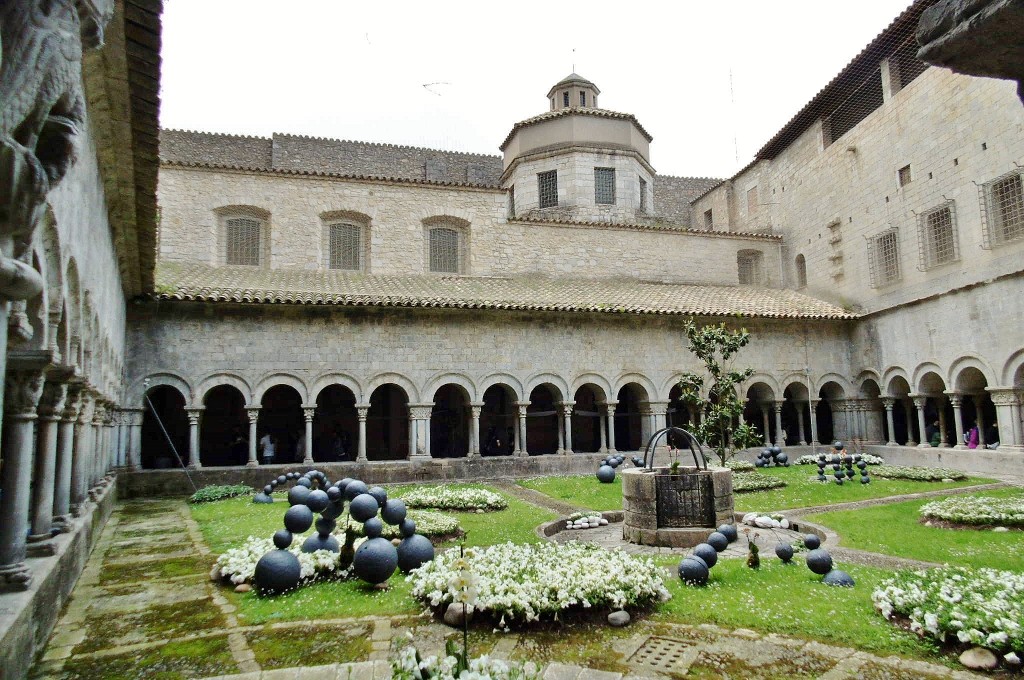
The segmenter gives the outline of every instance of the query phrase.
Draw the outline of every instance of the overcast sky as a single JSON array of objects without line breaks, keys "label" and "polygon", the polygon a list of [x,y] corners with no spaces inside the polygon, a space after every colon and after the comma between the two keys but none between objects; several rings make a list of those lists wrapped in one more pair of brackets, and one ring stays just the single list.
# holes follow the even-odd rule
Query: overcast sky
[{"label": "overcast sky", "polygon": [[863,0],[854,4],[826,0],[626,2],[375,2],[335,0],[165,0],[161,123],[164,127],[267,136],[277,132],[495,154],[514,122],[546,111],[548,88],[574,70],[599,86],[601,107],[634,114],[654,138],[650,161],[660,174],[726,177],[744,166],[758,149],[909,4],[909,0]]}]

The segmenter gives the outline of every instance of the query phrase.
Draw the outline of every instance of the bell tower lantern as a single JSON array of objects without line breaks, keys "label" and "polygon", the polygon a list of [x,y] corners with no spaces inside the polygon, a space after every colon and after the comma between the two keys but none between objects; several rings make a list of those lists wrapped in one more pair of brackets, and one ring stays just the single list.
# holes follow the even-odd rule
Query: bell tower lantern
[{"label": "bell tower lantern", "polygon": [[574,72],[557,83],[549,90],[548,97],[551,111],[572,107],[585,108],[598,108],[597,96],[601,93],[595,84]]}]

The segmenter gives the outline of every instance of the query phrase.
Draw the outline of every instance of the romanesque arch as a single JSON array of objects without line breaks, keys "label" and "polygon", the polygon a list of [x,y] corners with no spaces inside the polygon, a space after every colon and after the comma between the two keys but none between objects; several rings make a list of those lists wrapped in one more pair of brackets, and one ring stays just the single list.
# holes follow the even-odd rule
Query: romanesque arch
[{"label": "romanesque arch", "polygon": [[746,401],[744,405],[743,418],[745,422],[751,425],[761,433],[764,443],[768,444],[776,441],[776,433],[774,410],[777,399],[776,387],[759,377],[755,380],[752,376],[745,391]]},{"label": "romanesque arch", "polygon": [[230,386],[236,389],[242,396],[246,405],[251,406],[259,403],[253,400],[251,387],[244,378],[234,373],[222,372],[216,372],[200,379],[195,392],[195,403],[200,404],[204,402],[207,393],[214,388],[221,386]]},{"label": "romanesque arch", "polygon": [[[263,443],[265,437],[269,436],[273,442],[274,457],[272,462],[277,464],[299,462],[303,458],[297,455],[298,444],[304,436],[305,422],[302,406],[305,402],[302,383],[281,378],[292,378],[289,376],[279,374],[270,378],[256,389],[260,408],[257,423],[257,440]],[[259,452],[265,459],[268,448],[261,446]]]},{"label": "romanesque arch", "polygon": [[170,371],[163,371],[150,374],[136,381],[129,391],[128,400],[131,404],[145,409],[147,405],[144,398],[148,390],[161,386],[167,386],[172,387],[180,393],[186,401],[185,405],[192,405],[194,391],[186,378]]},{"label": "romanesque arch", "polygon": [[222,383],[202,392],[201,402],[203,409],[200,421],[200,437],[199,448],[202,466],[245,465],[248,459],[249,420],[245,409],[247,401],[245,395],[234,385]]},{"label": "romanesque arch", "polygon": [[528,381],[528,386],[532,385],[529,395],[529,404],[526,415],[526,450],[529,455],[544,455],[556,453],[562,449],[560,408],[559,403],[565,400],[563,389],[564,381],[557,379],[563,386],[550,382],[545,382],[543,378],[556,376],[542,375]]},{"label": "romanesque arch", "polygon": [[[407,458],[409,451],[410,423],[409,416],[410,394],[405,386],[390,382],[382,382],[373,387],[370,395],[366,429],[367,436],[366,449],[368,460],[397,460]],[[377,381],[376,377],[371,385]]]},{"label": "romanesque arch", "polygon": [[431,414],[429,424],[430,430],[430,455],[436,458],[448,458],[467,457],[469,449],[471,410],[470,412],[471,393],[462,382],[447,382],[433,390]]},{"label": "romanesque arch", "polygon": [[153,383],[139,398],[146,404],[144,412],[141,433],[141,463],[144,469],[158,469],[175,468],[188,463],[189,424],[185,410],[187,396],[171,381]]},{"label": "romanesque arch", "polygon": [[420,394],[414,382],[406,376],[395,372],[383,372],[375,375],[366,383],[366,392],[371,394],[379,387],[386,384],[392,384],[401,388],[407,399],[406,403],[418,403],[420,400]]},{"label": "romanesque arch", "polygon": [[446,371],[438,374],[428,380],[421,392],[424,395],[433,395],[442,385],[449,384],[459,385],[463,390],[468,401],[476,401],[478,397],[477,389],[473,380],[466,373]]},{"label": "romanesque arch", "polygon": [[618,451],[638,451],[646,444],[646,438],[650,436],[649,427],[645,426],[646,417],[644,413],[643,405],[650,399],[648,387],[638,382],[627,382],[619,387],[616,396],[617,403],[614,412],[615,446]]},{"label": "romanesque arch", "polygon": [[496,372],[487,375],[477,382],[479,393],[483,396],[492,386],[500,384],[511,390],[513,401],[524,401],[526,393],[521,380],[508,373]]},{"label": "romanesque arch", "polygon": [[268,375],[258,381],[253,392],[253,402],[257,403],[261,403],[266,392],[269,390],[279,386],[288,386],[294,390],[299,395],[300,403],[306,403],[308,398],[308,391],[304,382],[299,378],[291,374],[280,372],[276,372]]},{"label": "romanesque arch", "polygon": [[359,440],[359,425],[357,405],[360,401],[359,385],[352,379],[336,374],[332,376],[326,376],[315,383],[313,392],[316,405],[313,422],[312,458],[316,461],[332,462],[354,460],[357,455]]},{"label": "romanesque arch", "polygon": [[598,452],[605,444],[602,430],[604,422],[604,404],[607,399],[607,393],[604,386],[597,383],[585,381],[576,386],[574,381],[575,390],[572,397],[574,404],[571,423],[573,450],[580,452]]}]

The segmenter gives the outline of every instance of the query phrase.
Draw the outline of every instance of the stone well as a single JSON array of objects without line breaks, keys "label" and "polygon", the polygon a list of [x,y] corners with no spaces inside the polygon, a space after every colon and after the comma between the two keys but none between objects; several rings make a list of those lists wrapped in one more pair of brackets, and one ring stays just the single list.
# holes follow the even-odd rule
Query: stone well
[{"label": "stone well", "polygon": [[691,547],[703,542],[720,524],[732,524],[734,510],[731,469],[702,469],[695,467],[680,467],[678,475],[669,474],[668,468],[632,468],[621,471],[623,494],[623,539],[637,544],[680,548]]}]

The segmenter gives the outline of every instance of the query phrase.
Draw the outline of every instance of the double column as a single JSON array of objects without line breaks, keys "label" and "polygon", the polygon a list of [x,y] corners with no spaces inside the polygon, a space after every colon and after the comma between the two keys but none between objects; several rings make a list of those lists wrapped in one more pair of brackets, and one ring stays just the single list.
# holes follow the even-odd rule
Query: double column
[{"label": "double column", "polygon": [[63,531],[69,531],[71,520],[72,475],[75,441],[75,430],[82,406],[84,384],[72,382],[68,387],[57,434],[57,452],[54,476],[53,523]]},{"label": "double column", "polygon": [[962,415],[962,395],[954,392],[946,392],[953,410],[955,441],[954,449],[961,450],[967,449],[964,439],[964,435]]},{"label": "double column", "polygon": [[995,407],[999,433],[999,449],[1011,447],[1016,451],[1024,447],[1024,434],[1022,430],[1020,397],[1013,387],[989,387],[987,390]]},{"label": "double column", "polygon": [[[618,404],[618,401],[608,401],[598,405],[603,406],[604,414],[603,422],[601,430],[602,438],[602,444],[601,453],[613,453],[617,451],[615,440],[615,409]],[[607,428],[607,449],[605,449],[604,442],[605,428]]]},{"label": "double column", "polygon": [[526,426],[527,410],[531,402],[527,401],[515,401],[517,419],[514,434],[514,447],[513,456],[524,456],[528,455],[527,443],[526,436],[527,430]]},{"label": "double column", "polygon": [[562,455],[566,455],[572,453],[572,431],[571,418],[574,406],[574,402],[565,401],[556,403],[558,407],[557,412],[559,442],[557,454]]},{"label": "double column", "polygon": [[[357,453],[356,462],[367,462],[366,439],[366,425],[370,403],[357,403],[356,406],[358,422],[358,434]],[[410,431],[410,440],[413,434]]]},{"label": "double column", "polygon": [[433,404],[429,403],[409,404],[409,459],[426,459],[431,457],[430,446],[430,422]]},{"label": "double column", "polygon": [[302,408],[304,417],[304,439],[305,443],[302,464],[308,466],[313,465],[314,461],[312,453],[313,447],[313,421],[317,407],[315,403],[313,404],[302,404]]},{"label": "double column", "polygon": [[32,543],[39,543],[50,540],[51,536],[55,490],[55,476],[58,445],[59,423],[62,417],[67,393],[67,385],[62,382],[52,382],[47,380],[44,384],[38,410],[35,464],[33,474],[33,495],[31,525],[28,541]]},{"label": "double column", "polygon": [[205,407],[200,406],[196,407],[185,407],[186,414],[189,424],[189,456],[188,469],[201,469],[199,429],[200,419]]},{"label": "double column", "polygon": [[480,419],[485,402],[470,402],[470,413],[471,417],[470,424],[470,438],[468,452],[468,457],[480,457]]},{"label": "double column", "polygon": [[925,411],[927,404],[927,396],[922,394],[911,394],[910,397],[914,405],[916,412],[919,441],[917,448],[932,448],[927,436],[927,428],[925,416]]}]

